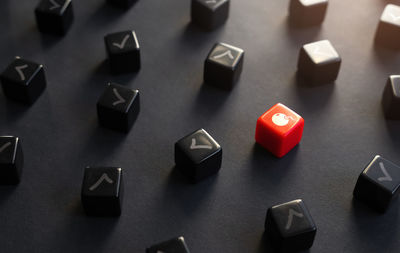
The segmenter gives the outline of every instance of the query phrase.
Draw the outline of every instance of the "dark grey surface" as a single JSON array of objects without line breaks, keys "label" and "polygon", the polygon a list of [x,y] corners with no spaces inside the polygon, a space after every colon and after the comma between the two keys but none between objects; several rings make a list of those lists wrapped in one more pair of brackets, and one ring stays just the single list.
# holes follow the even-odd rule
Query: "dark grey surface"
[{"label": "dark grey surface", "polygon": [[[25,167],[21,184],[16,187],[0,187],[0,252],[142,252],[150,245],[183,234],[192,253],[218,253],[271,252],[262,240],[266,210],[270,206],[299,198],[305,201],[319,229],[311,252],[335,253],[340,252],[398,252],[400,247],[400,208],[398,199],[386,214],[380,215],[353,200],[352,193],[358,175],[376,153],[400,165],[400,123],[383,119],[381,97],[387,77],[400,71],[400,54],[374,46],[373,39],[380,15],[387,1],[379,0],[330,1],[326,19],[321,27],[299,30],[287,26],[288,1],[232,0],[230,19],[225,26],[211,33],[203,32],[190,25],[190,0],[141,0],[126,12],[108,6],[101,0],[74,1],[75,21],[67,36],[61,39],[41,35],[35,26],[34,11],[37,0],[1,0],[0,5],[0,67],[5,68],[16,54],[44,64],[48,82],[46,91],[32,107],[26,107],[8,100],[0,93],[0,133],[21,136],[25,157]],[[121,166],[124,170],[125,188],[124,205],[120,219],[86,218],[79,203],[84,167],[89,166]],[[174,170],[173,147],[177,140],[199,127],[205,128],[221,145],[224,150],[222,169],[217,176],[196,185],[191,185]],[[282,159],[277,159],[254,144],[255,119],[277,102],[282,102],[305,118],[305,128],[301,144]],[[142,98],[139,118],[128,136],[97,127],[96,103],[109,80],[140,90]],[[295,73],[299,49],[302,45],[320,39],[329,39],[343,59],[339,77],[335,84],[310,87],[296,81]],[[244,69],[239,83],[229,92],[202,85],[203,61],[217,40],[239,46],[246,52]],[[142,52],[142,69],[137,75],[111,76],[105,61],[104,35],[133,28],[137,33]]]}]

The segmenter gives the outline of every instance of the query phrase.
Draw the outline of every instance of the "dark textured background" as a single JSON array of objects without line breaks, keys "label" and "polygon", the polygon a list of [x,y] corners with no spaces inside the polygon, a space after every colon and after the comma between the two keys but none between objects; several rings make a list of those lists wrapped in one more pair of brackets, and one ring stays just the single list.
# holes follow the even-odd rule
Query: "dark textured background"
[{"label": "dark textured background", "polygon": [[[41,35],[36,28],[33,11],[37,0],[0,0],[0,65],[2,70],[17,55],[45,64],[48,88],[33,106],[26,107],[7,100],[0,91],[0,133],[21,136],[25,157],[24,174],[20,186],[0,188],[0,252],[143,252],[148,245],[183,234],[193,253],[253,253],[269,252],[269,246],[262,241],[265,214],[268,206],[302,197],[308,206],[318,227],[317,237],[310,252],[363,252],[368,253],[400,252],[400,204],[397,199],[386,214],[380,215],[353,201],[352,191],[359,173],[377,153],[400,165],[400,122],[385,121],[381,107],[381,96],[388,74],[400,74],[400,54],[374,46],[373,39],[379,18],[387,1],[377,0],[330,1],[326,20],[321,27],[300,30],[289,27],[287,23],[288,0],[232,0],[230,17],[226,25],[210,34],[190,25],[190,0],[141,0],[126,12],[107,6],[103,0],[74,1],[75,23],[67,35],[61,39]],[[125,196],[122,216],[118,218],[89,218],[84,216],[80,203],[80,189],[86,165],[122,166],[125,180]],[[178,139],[200,127],[205,128],[223,147],[224,152],[222,169],[217,176],[194,186],[174,171],[173,146]],[[306,123],[302,143],[282,159],[277,159],[254,144],[255,119],[277,102],[282,102],[304,117]],[[141,90],[141,113],[131,132],[125,135],[98,127],[95,104],[109,80]],[[296,81],[295,75],[298,52],[302,44],[328,38],[344,60],[337,83],[311,87]],[[240,81],[231,92],[223,91],[202,85],[203,62],[208,52],[216,41],[226,42],[245,49],[245,65]],[[137,32],[142,52],[142,70],[136,75],[111,76],[105,63],[104,34],[133,28]]]}]

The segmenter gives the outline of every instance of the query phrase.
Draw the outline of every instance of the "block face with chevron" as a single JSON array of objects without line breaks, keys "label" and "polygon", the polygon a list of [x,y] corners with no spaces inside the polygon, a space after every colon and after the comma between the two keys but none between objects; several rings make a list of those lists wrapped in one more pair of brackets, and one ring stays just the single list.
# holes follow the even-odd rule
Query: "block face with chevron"
[{"label": "block face with chevron", "polygon": [[329,40],[323,40],[303,45],[300,51],[299,56],[297,67],[299,76],[312,84],[320,84],[334,82],[337,78],[340,70],[341,62],[341,58]]},{"label": "block face with chevron", "polygon": [[220,170],[222,161],[222,149],[215,139],[203,129],[199,129],[184,137],[175,143],[175,160],[176,166],[181,172],[195,183],[215,174]]},{"label": "block face with chevron", "polygon": [[106,88],[99,100],[97,104],[97,112],[100,125],[113,130],[124,132],[129,132],[129,131],[138,117],[140,110],[140,100],[139,91],[135,90],[113,83],[109,83]]},{"label": "block face with chevron", "polygon": [[240,48],[224,43],[216,43],[209,53],[205,61],[204,66],[204,82],[211,85],[225,89],[231,89],[238,80],[241,74],[243,68],[244,56],[244,50]]},{"label": "block face with chevron", "polygon": [[72,0],[42,0],[36,8],[35,11],[37,25],[39,30],[43,33],[48,33],[56,35],[65,35],[71,26],[73,22],[74,17],[72,5]]},{"label": "block face with chevron", "polygon": [[6,97],[19,102],[30,105],[34,103],[38,99],[45,89],[47,85],[46,80],[45,73],[43,65],[36,63],[32,61],[21,58],[17,56],[0,75],[0,78],[3,90]]},{"label": "block face with chevron", "polygon": [[87,167],[84,173],[84,177],[82,185],[81,196],[82,204],[85,211],[88,216],[119,216],[121,213],[123,193],[122,173],[122,169],[118,167]]},{"label": "block face with chevron", "polygon": [[135,31],[130,30],[113,33],[106,35],[104,39],[105,43],[106,50],[108,57],[110,68],[112,74],[120,74],[133,73],[139,71],[141,67],[141,60],[140,47],[138,39]]},{"label": "block face with chevron", "polygon": [[288,252],[304,250],[310,248],[312,245],[316,234],[317,228],[306,206],[302,200],[298,199],[289,202],[274,206],[268,209],[265,224],[265,230],[267,235],[270,239],[273,246],[283,252]]},{"label": "block face with chevron", "polygon": [[392,4],[388,4],[384,9],[381,16],[376,33],[375,41],[379,45],[386,47],[399,49],[400,47],[400,6]]},{"label": "block face with chevron", "polygon": [[190,252],[185,242],[184,237],[180,237],[174,238],[167,241],[162,242],[152,246],[151,247],[146,249],[146,253],[190,253]]},{"label": "block face with chevron", "polygon": [[400,167],[392,162],[378,155],[377,154],[361,173],[357,181],[354,191],[354,197],[362,201],[377,211],[384,212],[387,210],[394,198],[398,196],[400,187]]},{"label": "block face with chevron", "polygon": [[191,19],[193,23],[202,28],[206,30],[211,30],[215,29],[225,23],[229,16],[230,0],[191,0]]},{"label": "block face with chevron", "polygon": [[324,21],[326,14],[328,6],[328,0],[291,0],[289,7],[289,20],[293,25],[302,27],[303,26],[308,26],[319,25]]}]

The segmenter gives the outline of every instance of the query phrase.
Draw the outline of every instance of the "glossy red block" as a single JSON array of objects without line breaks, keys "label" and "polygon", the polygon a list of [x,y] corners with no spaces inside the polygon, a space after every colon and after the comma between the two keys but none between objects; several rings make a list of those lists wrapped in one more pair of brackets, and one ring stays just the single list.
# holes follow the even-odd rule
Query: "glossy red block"
[{"label": "glossy red block", "polygon": [[257,143],[258,143],[279,158],[284,156],[301,141],[304,125],[304,119],[294,111],[282,104],[278,103],[258,118],[257,122],[255,138]]}]

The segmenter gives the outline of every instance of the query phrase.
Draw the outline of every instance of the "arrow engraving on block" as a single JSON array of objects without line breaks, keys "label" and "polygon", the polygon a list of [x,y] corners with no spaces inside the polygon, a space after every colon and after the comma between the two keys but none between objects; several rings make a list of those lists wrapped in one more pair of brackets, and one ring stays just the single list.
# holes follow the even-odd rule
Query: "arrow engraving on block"
[{"label": "arrow engraving on block", "polygon": [[379,176],[378,181],[393,181],[392,177],[390,175],[385,168],[383,162],[380,162],[379,165],[382,172],[385,176],[384,177],[380,177]]},{"label": "arrow engraving on block", "polygon": [[1,153],[6,149],[13,143],[10,142],[5,143],[3,146],[0,147],[0,153]]},{"label": "arrow engraving on block", "polygon": [[121,43],[117,43],[115,42],[112,44],[120,49],[123,49],[124,48],[127,41],[129,38],[131,36],[127,34],[123,39]]},{"label": "arrow engraving on block", "polygon": [[321,55],[322,56],[330,57],[333,55],[322,51],[320,51],[320,47],[318,46],[313,50],[313,54]]},{"label": "arrow engraving on block", "polygon": [[61,7],[60,3],[59,5],[55,0],[49,0],[51,4],[53,4],[49,9],[49,10],[53,10]]},{"label": "arrow engraving on block", "polygon": [[400,16],[397,16],[392,13],[389,14],[394,21],[397,22],[400,20]]},{"label": "arrow engraving on block", "polygon": [[232,59],[233,61],[234,57],[232,54],[231,50],[227,50],[227,51],[221,54],[217,55],[212,58],[217,59],[219,59],[224,57],[227,56],[231,59]]},{"label": "arrow engraving on block", "polygon": [[113,106],[115,106],[119,104],[125,103],[127,101],[117,92],[119,91],[115,88],[113,88],[113,92],[118,99],[117,101],[113,102]]},{"label": "arrow engraving on block", "polygon": [[92,185],[89,189],[91,191],[95,190],[103,181],[105,181],[110,184],[114,183],[113,182],[113,180],[109,178],[107,174],[105,173],[102,174],[102,175],[96,183]]},{"label": "arrow engraving on block", "polygon": [[286,223],[285,229],[288,230],[291,228],[293,221],[293,217],[296,216],[299,218],[303,218],[304,217],[303,213],[298,212],[292,209],[289,209],[289,212],[287,224]]},{"label": "arrow engraving on block", "polygon": [[15,69],[18,73],[20,77],[20,78],[23,82],[26,78],[22,70],[27,68],[29,66],[26,64],[24,65],[15,67]]},{"label": "arrow engraving on block", "polygon": [[196,139],[194,138],[192,138],[192,140],[190,148],[191,150],[200,149],[212,149],[212,146],[210,145],[197,145],[196,143]]}]

